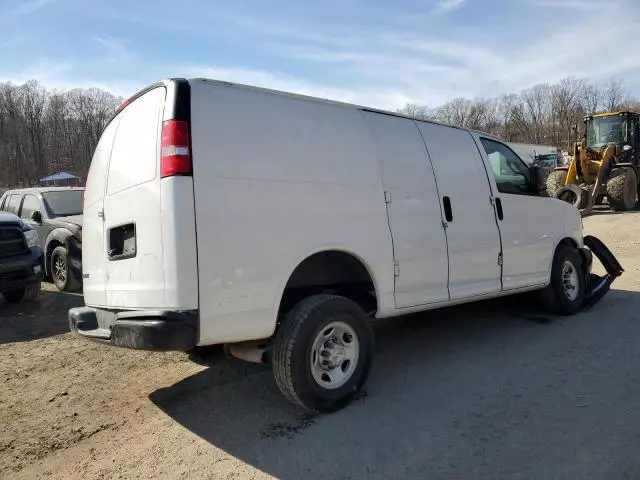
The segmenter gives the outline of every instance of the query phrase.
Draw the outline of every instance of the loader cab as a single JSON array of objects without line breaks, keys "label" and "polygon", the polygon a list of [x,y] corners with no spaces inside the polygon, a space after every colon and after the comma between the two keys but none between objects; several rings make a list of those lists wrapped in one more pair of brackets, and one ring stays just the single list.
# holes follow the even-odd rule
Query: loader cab
[{"label": "loader cab", "polygon": [[632,112],[616,112],[586,116],[585,121],[586,145],[589,149],[598,150],[607,145],[612,143],[618,146],[620,154],[624,161],[638,165],[640,161],[640,114]]}]

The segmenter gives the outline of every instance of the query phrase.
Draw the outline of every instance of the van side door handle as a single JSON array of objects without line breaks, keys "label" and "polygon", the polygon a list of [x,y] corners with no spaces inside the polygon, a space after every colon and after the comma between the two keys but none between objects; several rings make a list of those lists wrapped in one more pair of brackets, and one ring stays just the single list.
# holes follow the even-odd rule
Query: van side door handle
[{"label": "van side door handle", "polygon": [[445,218],[447,222],[451,222],[453,219],[452,209],[451,204],[450,198],[448,196],[444,196],[443,199],[443,205],[445,216]]},{"label": "van side door handle", "polygon": [[503,210],[501,202],[501,199],[496,197],[495,199],[495,203],[496,211],[498,219],[502,221],[503,219]]}]

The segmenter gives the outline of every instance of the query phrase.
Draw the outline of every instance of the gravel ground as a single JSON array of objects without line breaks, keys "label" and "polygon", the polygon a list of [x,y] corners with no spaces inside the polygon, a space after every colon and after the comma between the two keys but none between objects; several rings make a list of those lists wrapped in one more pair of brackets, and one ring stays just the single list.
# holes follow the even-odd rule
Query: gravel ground
[{"label": "gravel ground", "polygon": [[378,354],[367,389],[353,405],[331,416],[310,416],[287,403],[279,393],[268,368],[225,358],[217,348],[195,356],[130,351],[88,342],[66,333],[66,309],[83,303],[80,295],[58,293],[47,285],[38,303],[19,307],[0,302],[0,478],[49,478],[72,479],[101,478],[252,478],[489,479],[640,479],[640,326],[637,313],[640,309],[640,213],[613,214],[606,212],[585,219],[585,231],[602,238],[619,257],[627,271],[609,295],[593,309],[570,318],[551,317],[539,311],[533,296],[524,296],[420,314],[376,324]]}]

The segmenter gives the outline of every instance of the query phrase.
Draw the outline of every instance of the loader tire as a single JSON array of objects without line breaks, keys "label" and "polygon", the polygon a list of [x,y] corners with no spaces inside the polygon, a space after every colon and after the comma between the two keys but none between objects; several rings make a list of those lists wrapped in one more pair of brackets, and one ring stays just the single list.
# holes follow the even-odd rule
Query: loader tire
[{"label": "loader tire", "polygon": [[549,197],[554,198],[557,191],[565,185],[566,180],[568,171],[564,170],[553,170],[549,175],[546,181],[546,185],[547,193]]},{"label": "loader tire", "polygon": [[609,204],[614,211],[623,211],[633,209],[636,203],[637,195],[637,177],[635,171],[631,168],[614,168],[611,172],[606,185],[606,190]]}]

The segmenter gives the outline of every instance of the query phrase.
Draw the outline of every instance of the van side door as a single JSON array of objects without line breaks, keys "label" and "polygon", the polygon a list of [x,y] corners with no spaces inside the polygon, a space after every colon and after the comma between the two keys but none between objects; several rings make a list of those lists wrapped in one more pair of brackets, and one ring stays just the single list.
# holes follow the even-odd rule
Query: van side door
[{"label": "van side door", "polygon": [[363,111],[365,122],[373,140],[380,168],[396,265],[395,274],[395,299],[397,308],[415,306],[448,300],[448,273],[446,241],[434,173],[419,131],[412,120],[378,113]]},{"label": "van side door", "polygon": [[545,284],[548,280],[552,254],[554,247],[554,231],[562,226],[550,225],[551,218],[549,209],[556,200],[539,196],[533,193],[530,184],[531,180],[528,167],[507,145],[494,139],[487,138],[476,134],[475,139],[493,176],[492,187],[495,191],[494,198],[502,240],[503,254],[503,270],[502,279],[505,290]]},{"label": "van side door", "polygon": [[483,160],[470,133],[464,129],[425,122],[416,122],[423,138],[434,169],[445,221],[449,264],[449,291],[451,300],[459,299],[499,292],[502,288],[500,259],[501,245],[495,212],[491,203],[491,193],[488,174]]}]

